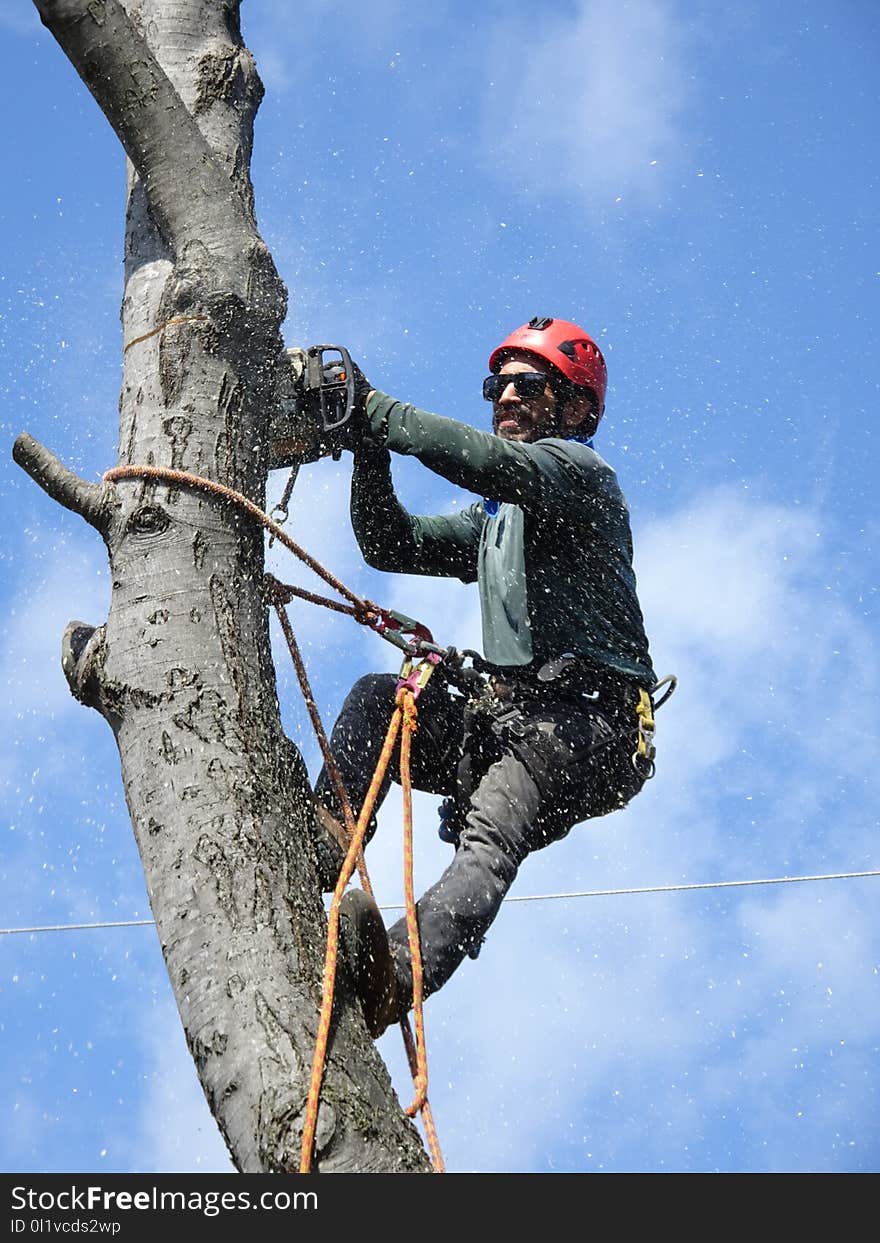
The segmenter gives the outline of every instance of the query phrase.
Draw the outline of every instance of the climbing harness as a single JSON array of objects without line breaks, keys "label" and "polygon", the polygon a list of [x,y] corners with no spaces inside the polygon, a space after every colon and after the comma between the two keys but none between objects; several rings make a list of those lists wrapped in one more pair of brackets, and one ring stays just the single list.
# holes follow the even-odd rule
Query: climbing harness
[{"label": "climbing harness", "polygon": [[[472,658],[473,669],[455,669],[458,653],[453,649],[447,649],[453,659],[450,665],[444,659],[444,674],[448,680],[470,694],[472,703],[478,704],[491,730],[500,737],[507,735],[509,744],[522,753],[527,730],[523,717],[523,700],[541,693],[542,685],[567,676],[578,663],[570,653],[548,660],[537,672],[535,682],[516,685],[500,681],[494,673],[486,679],[480,671],[489,669],[478,653],[464,652]],[[631,756],[632,764],[645,782],[655,776],[654,713],[670,698],[677,686],[677,677],[668,675],[653,684],[649,692],[639,688],[635,725],[628,724],[613,730],[578,753],[581,763],[609,747],[635,735],[636,747]],[[447,796],[438,806],[439,822],[437,833],[441,841],[458,849],[464,822],[462,810],[455,797]],[[528,765],[534,778],[552,784],[556,777],[541,754],[539,734],[528,749]],[[597,690],[587,692],[582,690],[578,693],[583,698],[600,701],[603,695]],[[655,701],[656,694],[663,686],[668,689]],[[478,949],[469,956],[477,957]]]},{"label": "climbing harness", "polygon": [[[310,1172],[332,1012],[338,958],[339,908],[344,891],[356,867],[366,893],[373,893],[363,856],[363,843],[379,790],[400,732],[400,771],[404,802],[404,884],[406,899],[408,936],[413,976],[413,1014],[416,1030],[414,1037],[406,1014],[400,1024],[414,1086],[414,1099],[406,1111],[409,1117],[421,1114],[435,1173],[445,1169],[427,1094],[427,1064],[423,1014],[423,972],[413,885],[412,794],[410,767],[411,740],[418,723],[416,700],[445,653],[421,623],[359,597],[287,535],[279,525],[248,498],[234,489],[185,471],[149,465],[125,465],[106,471],[103,478],[106,483],[126,479],[143,479],[189,487],[223,498],[248,514],[349,602],[345,604],[279,581],[267,573],[264,580],[268,601],[276,610],[327,770],[342,809],[349,844],[328,913],[328,934],[322,983],[322,1001],[302,1137],[300,1172]],[[363,805],[356,821],[317,708],[300,651],[285,606],[295,597],[350,615],[405,652],[396,690],[395,705],[378,765]]]}]

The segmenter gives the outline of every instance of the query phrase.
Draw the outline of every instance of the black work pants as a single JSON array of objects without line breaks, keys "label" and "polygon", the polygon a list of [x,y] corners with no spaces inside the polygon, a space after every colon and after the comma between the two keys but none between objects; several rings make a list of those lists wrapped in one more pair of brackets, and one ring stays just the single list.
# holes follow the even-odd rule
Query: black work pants
[{"label": "black work pants", "polygon": [[[419,699],[419,725],[412,742],[411,769],[414,789],[453,797],[459,838],[453,861],[417,903],[426,996],[440,989],[467,955],[475,955],[526,855],[565,836],[574,824],[624,806],[645,781],[630,760],[635,746],[635,698],[556,689],[553,684],[522,694],[507,690],[504,700],[488,694],[473,702],[451,693],[436,675]],[[331,744],[356,815],[374,774],[394,703],[396,677],[378,673],[361,678],[350,691],[333,730]],[[401,919],[387,931],[404,997],[411,998],[412,980],[405,920]],[[335,815],[341,815],[324,769],[315,787],[318,796]],[[393,759],[380,792],[377,808],[396,773]]]}]

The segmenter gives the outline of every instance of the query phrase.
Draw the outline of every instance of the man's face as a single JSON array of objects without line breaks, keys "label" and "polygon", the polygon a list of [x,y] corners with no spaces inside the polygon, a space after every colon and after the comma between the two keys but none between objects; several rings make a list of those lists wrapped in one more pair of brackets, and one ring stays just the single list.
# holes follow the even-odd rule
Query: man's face
[{"label": "man's face", "polygon": [[[493,404],[493,431],[502,438],[522,442],[530,442],[556,434],[558,419],[557,399],[549,384],[545,385],[543,393],[536,398],[520,397],[511,382],[504,388],[499,397]],[[513,375],[520,372],[547,372],[548,366],[539,359],[523,353],[512,355],[499,370],[500,376]]]}]

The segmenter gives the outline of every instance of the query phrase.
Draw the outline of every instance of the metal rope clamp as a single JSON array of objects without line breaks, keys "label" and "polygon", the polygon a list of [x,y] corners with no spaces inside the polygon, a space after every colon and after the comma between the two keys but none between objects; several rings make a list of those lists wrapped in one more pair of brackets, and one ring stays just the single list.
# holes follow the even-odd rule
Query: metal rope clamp
[{"label": "metal rope clamp", "polygon": [[434,643],[432,633],[424,624],[394,610],[380,608],[371,627],[382,637],[405,652],[396,687],[396,694],[405,688],[410,690],[415,700],[425,687],[434,670],[441,662],[447,651]]}]

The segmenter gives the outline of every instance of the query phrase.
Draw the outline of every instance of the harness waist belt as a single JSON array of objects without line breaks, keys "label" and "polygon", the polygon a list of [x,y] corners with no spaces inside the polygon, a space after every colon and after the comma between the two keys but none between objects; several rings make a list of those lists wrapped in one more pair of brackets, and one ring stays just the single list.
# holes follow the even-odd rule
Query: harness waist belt
[{"label": "harness waist belt", "polygon": [[502,699],[522,695],[530,697],[553,698],[557,696],[594,698],[605,705],[635,706],[644,688],[636,680],[615,672],[590,665],[575,657],[563,656],[549,661],[537,668],[532,666],[516,667],[497,667],[490,672],[489,683],[494,692]]}]

